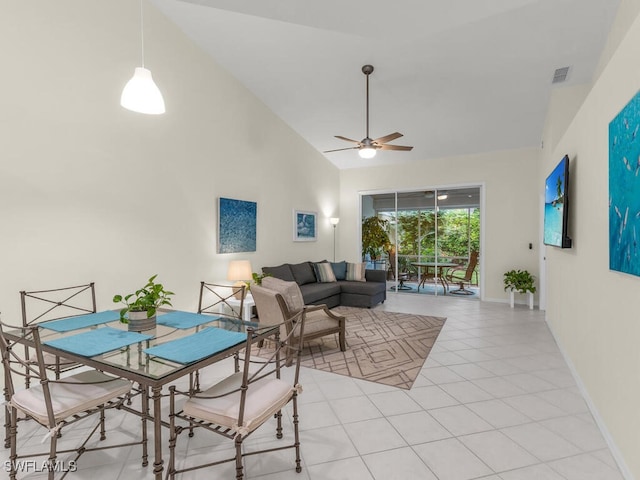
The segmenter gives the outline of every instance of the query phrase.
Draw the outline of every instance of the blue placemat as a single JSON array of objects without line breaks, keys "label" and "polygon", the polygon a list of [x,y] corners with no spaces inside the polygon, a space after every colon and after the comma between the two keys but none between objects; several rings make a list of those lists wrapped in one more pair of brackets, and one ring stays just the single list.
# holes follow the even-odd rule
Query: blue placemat
[{"label": "blue placemat", "polygon": [[144,350],[147,354],[160,357],[164,359],[183,364],[191,363],[229,348],[245,341],[247,337],[246,333],[234,332],[214,327],[208,327],[200,332]]},{"label": "blue placemat", "polygon": [[110,327],[103,327],[97,329],[82,333],[44,342],[47,345],[80,355],[90,357],[98,355],[126,346],[152,338],[151,336],[138,333],[115,329]]},{"label": "blue placemat", "polygon": [[94,313],[56,320],[41,323],[40,326],[44,328],[58,332],[66,332],[106,323],[119,319],[119,311],[104,311],[102,312]]},{"label": "blue placemat", "polygon": [[195,313],[180,311],[174,311],[157,316],[157,324],[179,329],[186,329],[194,327],[214,321],[220,317]]}]

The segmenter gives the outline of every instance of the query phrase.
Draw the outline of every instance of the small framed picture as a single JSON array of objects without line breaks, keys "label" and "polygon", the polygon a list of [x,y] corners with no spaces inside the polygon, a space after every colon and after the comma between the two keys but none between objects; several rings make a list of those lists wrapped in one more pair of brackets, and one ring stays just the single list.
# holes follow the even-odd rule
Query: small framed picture
[{"label": "small framed picture", "polygon": [[294,234],[293,241],[317,241],[317,213],[313,212],[294,210],[294,228],[293,230]]}]

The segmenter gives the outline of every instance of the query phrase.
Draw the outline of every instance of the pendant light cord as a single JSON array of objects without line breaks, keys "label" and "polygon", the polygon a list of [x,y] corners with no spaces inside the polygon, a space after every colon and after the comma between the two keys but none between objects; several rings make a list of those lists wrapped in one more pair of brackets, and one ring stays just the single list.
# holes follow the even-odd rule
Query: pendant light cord
[{"label": "pendant light cord", "polygon": [[143,5],[142,0],[140,0],[140,14],[141,36],[141,65],[144,69],[144,28],[143,9]]}]

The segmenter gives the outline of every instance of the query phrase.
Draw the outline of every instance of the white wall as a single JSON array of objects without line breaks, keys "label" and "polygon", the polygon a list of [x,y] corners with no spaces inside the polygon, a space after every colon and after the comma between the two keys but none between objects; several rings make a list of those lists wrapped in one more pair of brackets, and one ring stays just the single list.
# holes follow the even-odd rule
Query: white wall
[{"label": "white wall", "polygon": [[[286,261],[319,260],[333,255],[333,232],[326,217],[337,215],[339,172],[233,78],[209,59],[152,5],[145,1],[145,60],[165,98],[168,113],[157,117],[128,112],[119,105],[120,92],[140,60],[139,2],[128,0],[0,0],[0,43],[3,47],[0,104],[0,309],[5,322],[19,322],[19,290],[52,288],[96,281],[99,308],[112,308],[112,295],[132,291],[153,274],[176,294],[174,306],[195,309],[200,280],[224,280],[229,260],[248,257],[254,270]],[[216,199],[221,196],[258,202],[257,253],[216,255]],[[292,208],[319,212],[319,241],[293,243]]]},{"label": "white wall", "polygon": [[[339,256],[355,262],[359,255],[359,193],[365,191],[388,190],[426,190],[432,188],[445,188],[459,184],[483,185],[486,203],[482,212],[484,241],[481,247],[481,268],[484,276],[482,286],[484,300],[509,301],[503,289],[503,273],[514,268],[526,269],[537,276],[538,266],[538,226],[539,206],[537,185],[532,180],[538,177],[539,149],[520,149],[516,150],[429,160],[400,165],[396,168],[376,167],[344,170],[340,172],[341,180],[341,221],[339,227]],[[528,244],[533,243],[533,249],[529,251]],[[353,161],[362,161],[355,155]],[[524,297],[519,302],[526,302]]]},{"label": "white wall", "polygon": [[[574,367],[599,419],[606,428],[627,478],[640,478],[640,458],[637,454],[640,437],[640,351],[638,344],[640,337],[640,294],[640,278],[609,270],[608,213],[608,124],[636,93],[640,87],[640,20],[639,16],[634,22],[624,21],[631,26],[608,62],[603,62],[606,66],[556,148],[543,153],[539,185],[564,154],[568,154],[573,164],[570,177],[572,200],[570,211],[573,248],[569,250],[547,248],[547,274],[548,286],[547,319],[561,347]],[[612,35],[621,36],[617,28]]]}]

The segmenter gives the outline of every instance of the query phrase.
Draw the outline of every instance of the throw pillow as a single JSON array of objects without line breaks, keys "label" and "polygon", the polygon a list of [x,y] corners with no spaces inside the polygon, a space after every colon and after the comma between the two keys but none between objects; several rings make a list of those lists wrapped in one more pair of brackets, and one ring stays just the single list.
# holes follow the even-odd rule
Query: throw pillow
[{"label": "throw pillow", "polygon": [[344,280],[346,279],[346,275],[347,265],[345,261],[335,263],[331,263],[331,267],[332,267],[336,280]]},{"label": "throw pillow", "polygon": [[311,262],[303,262],[298,264],[292,264],[291,269],[294,278],[298,285],[303,285],[309,283],[315,283],[317,280]]},{"label": "throw pillow", "polygon": [[334,273],[330,263],[323,262],[321,263],[315,263],[314,268],[317,280],[321,283],[325,283],[336,282],[336,277]]},{"label": "throw pillow", "polygon": [[347,263],[346,276],[346,280],[351,281],[359,281],[364,282],[366,281],[365,277],[365,273],[366,263]]},{"label": "throw pillow", "polygon": [[304,307],[304,301],[299,287],[296,282],[289,282],[273,277],[266,277],[262,279],[262,287],[275,291],[281,294],[287,305],[288,309],[292,312],[298,311]]}]

